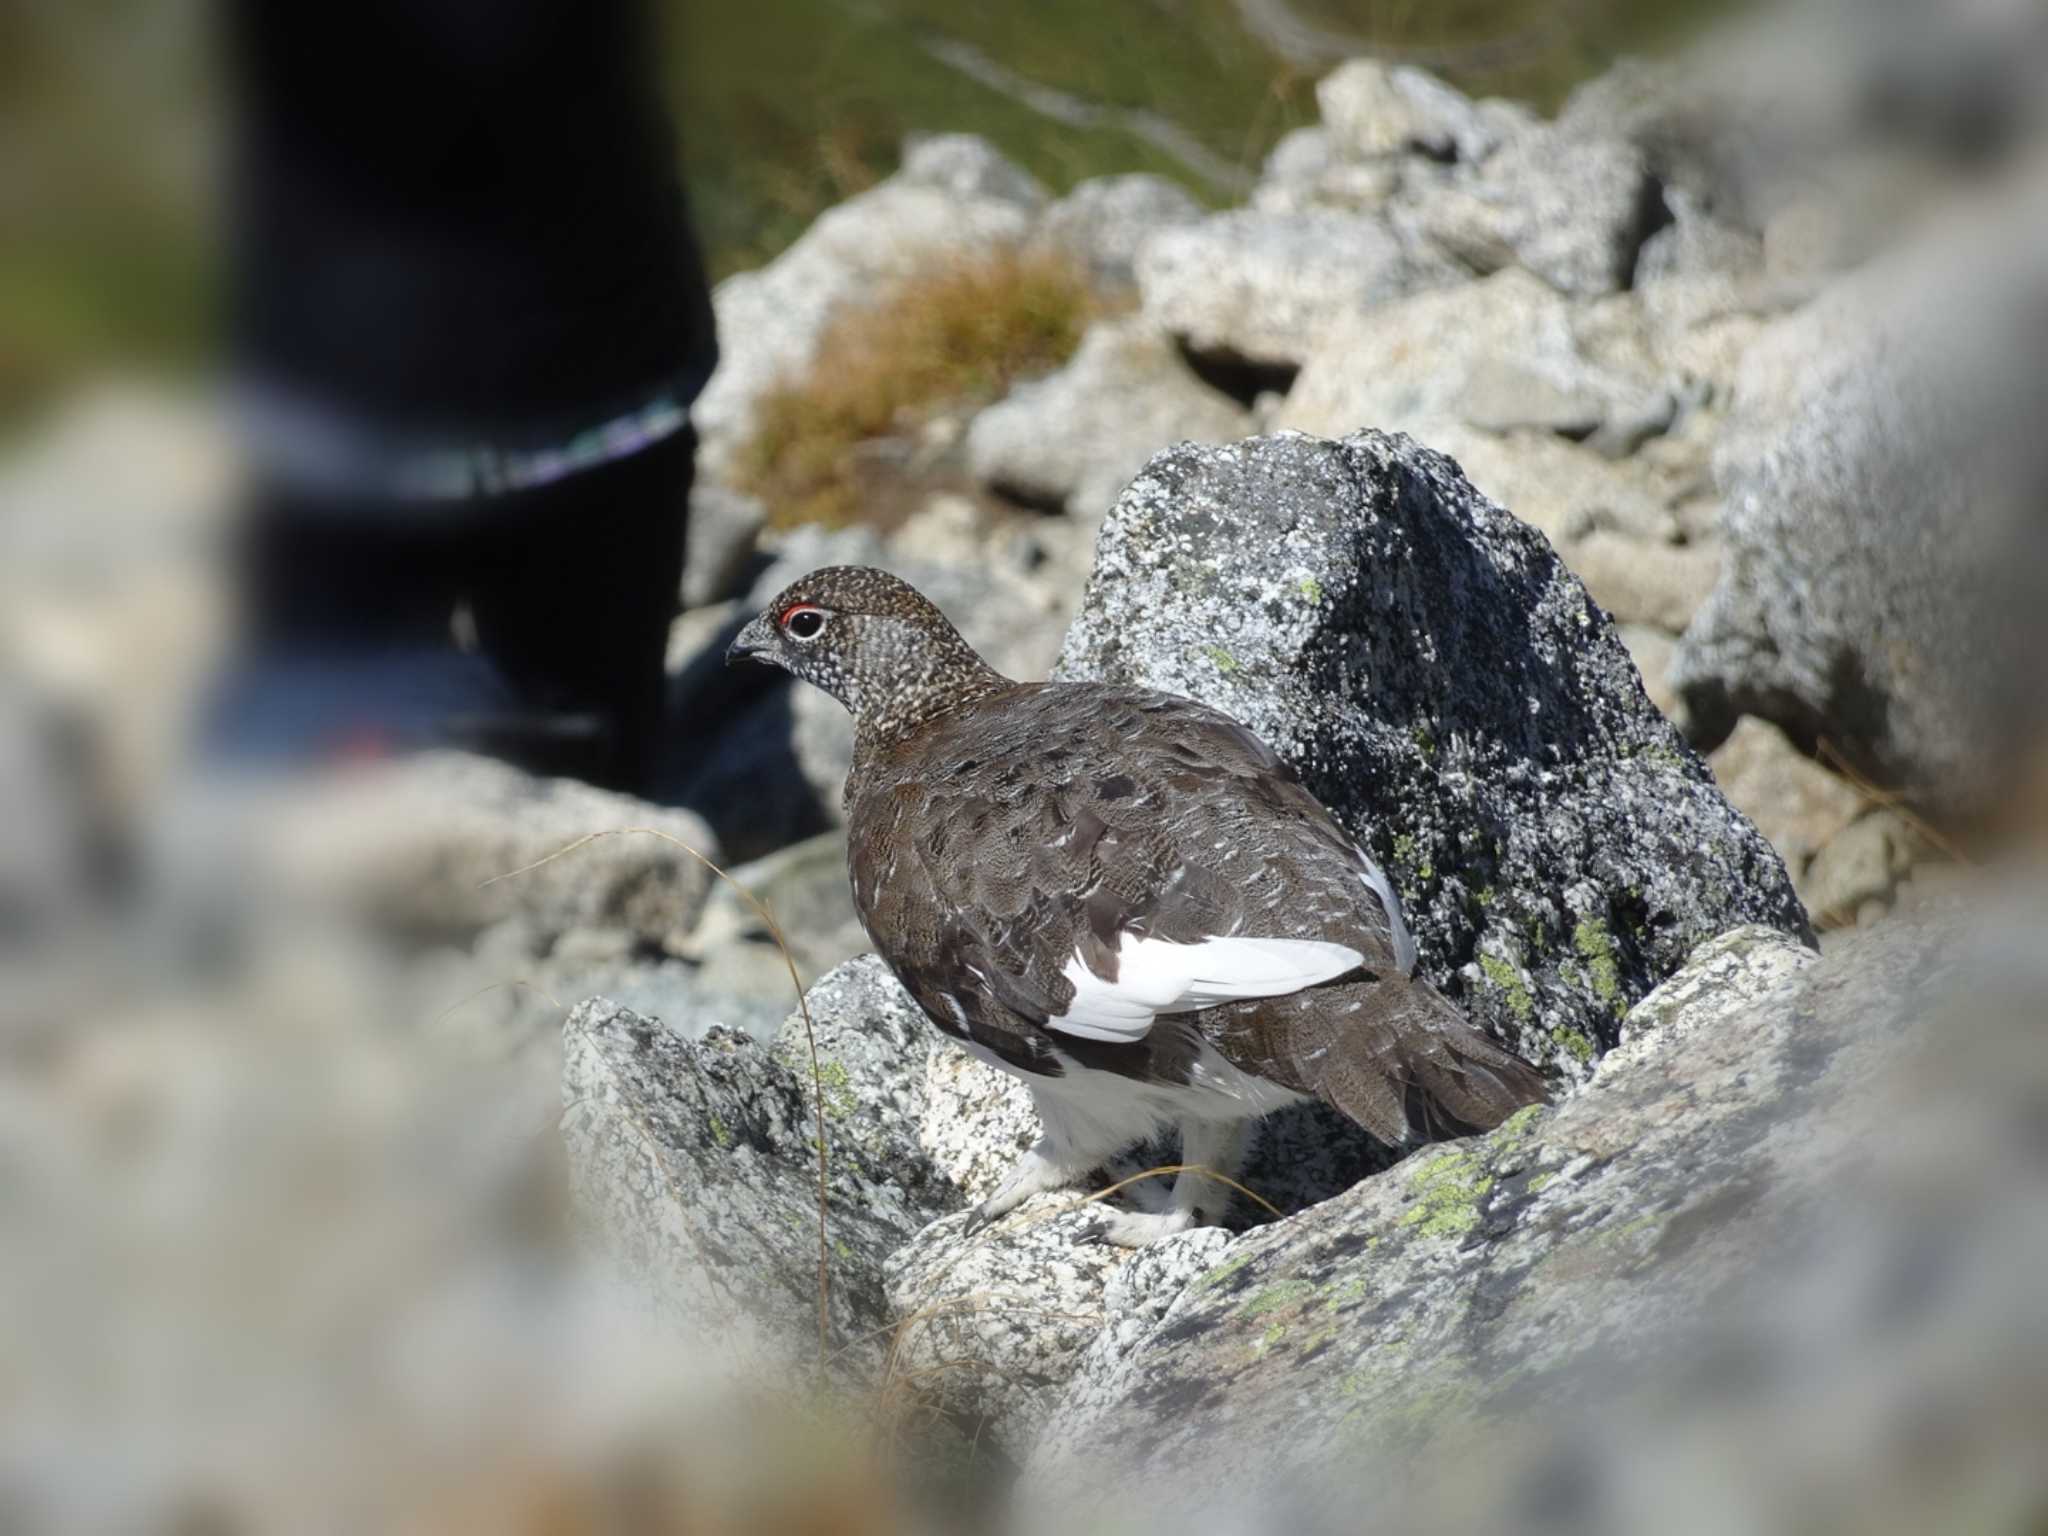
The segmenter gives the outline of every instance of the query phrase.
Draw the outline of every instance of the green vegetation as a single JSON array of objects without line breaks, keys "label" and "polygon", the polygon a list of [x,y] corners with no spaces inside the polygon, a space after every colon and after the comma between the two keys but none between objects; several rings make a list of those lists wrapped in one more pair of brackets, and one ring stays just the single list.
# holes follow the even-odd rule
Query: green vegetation
[{"label": "green vegetation", "polygon": [[1398,62],[1411,62],[1446,77],[1473,94],[1513,96],[1549,112],[1559,106],[1572,87],[1623,54],[1647,52],[1666,45],[1700,23],[1732,9],[1731,0],[1288,0],[1289,9],[1301,20],[1366,42]]},{"label": "green vegetation", "polygon": [[[1239,0],[759,0],[658,0],[668,19],[664,61],[696,215],[714,276],[757,265],[783,249],[821,210],[890,173],[906,133],[962,130],[986,136],[1057,192],[1092,175],[1143,170],[1174,177],[1214,204],[1229,203],[1284,131],[1315,119],[1313,81],[1332,61],[1286,59],[1246,31]],[[0,8],[0,134],[29,150],[0,200],[9,233],[0,253],[0,422],[17,417],[108,362],[190,364],[207,342],[210,265],[201,146],[212,118],[199,6],[144,13],[135,0],[79,0],[59,6]],[[1472,91],[1520,95],[1548,108],[1621,51],[1645,48],[1732,0],[1284,0],[1295,15],[1393,59],[1410,57]],[[1023,100],[1022,87],[1050,87],[1066,105],[1052,116]]]},{"label": "green vegetation", "polygon": [[859,445],[899,430],[936,407],[994,400],[1015,378],[1056,368],[1076,347],[1094,308],[1085,278],[1070,262],[1055,257],[1004,255],[951,262],[906,281],[871,307],[849,310],[828,331],[809,373],[764,395],[736,465],[742,484],[763,498],[780,524],[844,524],[861,516],[865,499]]}]

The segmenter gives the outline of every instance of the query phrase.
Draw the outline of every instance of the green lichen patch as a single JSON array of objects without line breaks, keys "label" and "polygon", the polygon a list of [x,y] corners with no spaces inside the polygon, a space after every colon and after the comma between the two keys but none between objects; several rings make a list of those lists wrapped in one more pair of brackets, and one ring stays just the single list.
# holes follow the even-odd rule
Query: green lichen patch
[{"label": "green lichen patch", "polygon": [[1557,1043],[1577,1062],[1582,1065],[1590,1064],[1598,1051],[1593,1041],[1582,1032],[1574,1029],[1566,1028],[1558,1031],[1556,1035]]},{"label": "green lichen patch", "polygon": [[1612,937],[1604,921],[1593,916],[1578,922],[1573,935],[1573,947],[1584,963],[1594,994],[1618,1018],[1627,1012],[1627,999],[1621,983],[1620,969]]},{"label": "green lichen patch", "polygon": [[1515,1112],[1495,1129],[1490,1138],[1491,1145],[1499,1152],[1511,1151],[1530,1135],[1544,1108],[1541,1104],[1531,1104]]},{"label": "green lichen patch", "polygon": [[1518,1022],[1529,1023],[1534,1015],[1534,1002],[1522,975],[1510,962],[1493,955],[1483,953],[1478,957],[1482,972],[1504,995],[1509,1010]]},{"label": "green lichen patch", "polygon": [[1320,1299],[1312,1285],[1302,1280],[1280,1281],[1263,1289],[1250,1298],[1243,1307],[1242,1314],[1247,1319],[1263,1317],[1286,1308],[1301,1306]]},{"label": "green lichen patch", "polygon": [[1324,590],[1319,580],[1312,576],[1301,578],[1297,585],[1300,595],[1310,603],[1320,603],[1324,595]]},{"label": "green lichen patch", "polygon": [[1413,1203],[1398,1224],[1429,1237],[1460,1237],[1476,1227],[1480,1219],[1479,1202],[1492,1187],[1492,1177],[1478,1153],[1457,1147],[1431,1157],[1408,1181]]},{"label": "green lichen patch", "polygon": [[1207,1272],[1195,1283],[1204,1289],[1216,1289],[1240,1273],[1252,1262],[1253,1254],[1247,1251],[1225,1260]]},{"label": "green lichen patch", "polygon": [[1241,665],[1231,653],[1222,647],[1213,645],[1201,648],[1199,653],[1207,659],[1221,672],[1228,674],[1241,670]]}]

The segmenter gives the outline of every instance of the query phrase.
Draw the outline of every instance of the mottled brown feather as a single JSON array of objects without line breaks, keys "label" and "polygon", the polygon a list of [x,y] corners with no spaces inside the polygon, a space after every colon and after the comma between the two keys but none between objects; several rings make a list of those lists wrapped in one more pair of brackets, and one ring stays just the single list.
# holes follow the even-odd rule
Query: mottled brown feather
[{"label": "mottled brown feather", "polygon": [[[847,614],[819,645],[778,661],[847,700],[857,719],[856,756],[846,789],[855,904],[875,945],[935,1024],[1027,1072],[1060,1073],[1058,1058],[1147,1080],[1184,1081],[1204,1038],[1241,1070],[1325,1099],[1385,1141],[1489,1126],[1544,1094],[1540,1076],[1467,1023],[1427,982],[1402,974],[1391,919],[1365,880],[1360,850],[1270,748],[1234,719],[1194,701],[1148,690],[1093,684],[1014,683],[987,669],[922,597],[897,595],[878,572],[819,572],[790,588],[761,622],[800,600]],[[1322,940],[1349,946],[1365,958],[1359,970],[1286,997],[1244,1001],[1161,1018],[1135,1043],[1091,1041],[1046,1028],[1075,995],[1063,969],[1077,952],[1091,971],[1112,981],[1125,933],[1190,943],[1221,936]]]}]

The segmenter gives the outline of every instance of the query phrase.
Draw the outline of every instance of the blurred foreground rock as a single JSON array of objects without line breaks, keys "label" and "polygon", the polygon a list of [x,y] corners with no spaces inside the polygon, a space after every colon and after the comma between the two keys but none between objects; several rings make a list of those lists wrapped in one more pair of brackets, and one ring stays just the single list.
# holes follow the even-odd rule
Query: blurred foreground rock
[{"label": "blurred foreground rock", "polygon": [[824,1085],[831,1367],[842,1379],[871,1380],[887,1354],[890,1318],[880,1279],[885,1258],[958,1198],[918,1150],[916,1137],[926,1026],[872,959],[836,973],[812,990],[819,1078],[799,1020],[773,1048],[721,1030],[689,1042],[661,1023],[596,999],[577,1008],[566,1027],[563,1126],[574,1192],[602,1241],[722,1358],[741,1364],[817,1364],[820,1278],[817,1083]]},{"label": "blurred foreground rock", "polygon": [[[2009,1139],[2028,1088],[1971,1108],[1935,1063],[1960,1050],[1983,1068],[2019,1017],[1977,1007],[1965,1035],[1938,1044],[1950,1005],[1957,932],[1892,926],[1821,962],[1771,932],[1745,928],[1716,942],[1629,1016],[1627,1042],[1565,1106],[1526,1112],[1489,1136],[1432,1150],[1293,1221],[1243,1237],[1118,1364],[1080,1377],[1029,1468],[1026,1490],[1050,1527],[1094,1498],[1226,1525],[1230,1517],[1284,1508],[1287,1529],[1415,1528],[1419,1519],[1513,1523],[1541,1509],[1575,1530],[1644,1530],[1680,1507],[1752,1528],[1800,1490],[1855,1528],[1906,1529],[1975,1488],[2001,1507],[2038,1491],[1989,1397],[1929,1406],[1938,1382],[2041,1379],[2040,1333],[1995,1367],[1980,1352],[2038,1328],[2041,1298],[2000,1269],[2046,1236],[2038,1194],[2012,1207],[1966,1197],[1941,1240],[1940,1206],[1979,1177],[2010,1197],[2040,1160]],[[1927,1411],[1967,1438],[1945,1443],[1939,1471],[1895,1458]],[[1941,1142],[1968,1124],[1960,1149]]]},{"label": "blurred foreground rock", "polygon": [[1742,373],[1736,424],[1718,457],[1726,556],[1720,584],[1684,636],[1672,674],[1704,739],[1718,741],[1745,712],[1774,721],[1810,750],[1828,749],[1880,786],[1940,812],[1969,812],[1996,791],[1999,766],[2043,719],[2043,689],[2013,676],[2001,659],[2039,646],[2048,531],[2040,494],[2048,473],[2037,431],[2044,401],[2038,367],[2044,332],[2039,254],[2048,248],[2048,209],[1975,219],[1832,292],[1755,348]]}]

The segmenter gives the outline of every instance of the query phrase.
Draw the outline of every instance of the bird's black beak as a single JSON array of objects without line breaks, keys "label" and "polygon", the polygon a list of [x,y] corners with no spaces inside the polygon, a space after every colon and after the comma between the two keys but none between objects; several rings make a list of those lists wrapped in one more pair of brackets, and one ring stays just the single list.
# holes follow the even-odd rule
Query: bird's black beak
[{"label": "bird's black beak", "polygon": [[773,635],[766,616],[757,616],[744,627],[728,646],[725,655],[725,663],[729,666],[738,660],[763,658],[773,651]]}]

